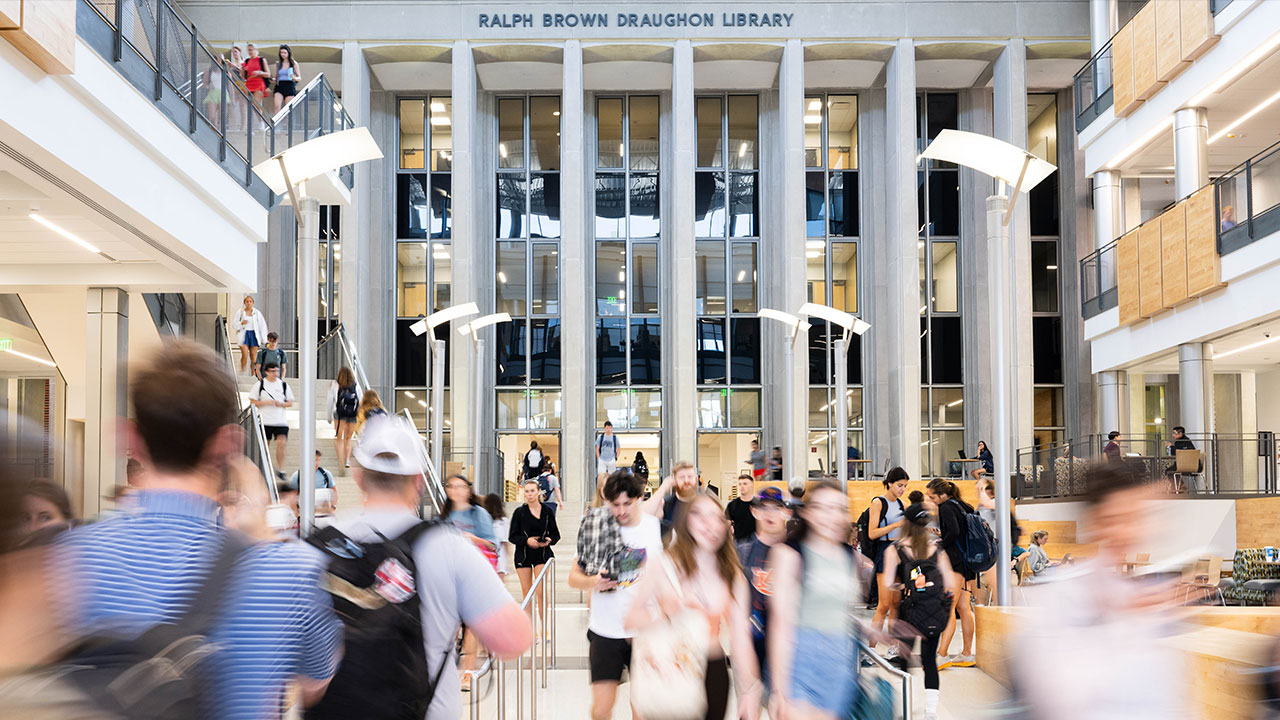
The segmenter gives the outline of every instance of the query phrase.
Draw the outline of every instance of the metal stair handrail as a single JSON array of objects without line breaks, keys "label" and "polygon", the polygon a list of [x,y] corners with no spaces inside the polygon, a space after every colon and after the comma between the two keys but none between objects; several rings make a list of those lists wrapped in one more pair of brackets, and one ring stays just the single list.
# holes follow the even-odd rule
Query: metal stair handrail
[{"label": "metal stair handrail", "polygon": [[[421,457],[425,469],[424,474],[426,481],[426,496],[431,502],[437,516],[443,516],[446,499],[442,479],[436,466],[427,448],[427,442],[424,437],[420,443]],[[400,412],[414,432],[421,438],[421,434],[408,409],[402,409]]]}]

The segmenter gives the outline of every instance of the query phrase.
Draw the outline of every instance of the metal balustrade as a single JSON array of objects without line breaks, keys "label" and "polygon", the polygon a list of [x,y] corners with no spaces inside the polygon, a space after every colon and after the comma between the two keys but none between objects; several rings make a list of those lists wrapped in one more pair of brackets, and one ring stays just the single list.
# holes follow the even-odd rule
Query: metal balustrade
[{"label": "metal balustrade", "polygon": [[1113,105],[1112,45],[1109,40],[1085,65],[1074,77],[1074,93],[1076,105],[1076,131],[1080,132]]},{"label": "metal balustrade", "polygon": [[1082,315],[1086,320],[1107,310],[1118,306],[1118,288],[1116,268],[1118,241],[1113,241],[1107,245],[1095,251],[1080,261],[1080,283],[1082,303]]},{"label": "metal balustrade", "polygon": [[[530,625],[535,641],[528,651],[516,659],[515,676],[516,686],[515,701],[515,720],[523,720],[525,703],[525,673],[527,669],[529,720],[537,720],[537,692],[539,685],[538,660],[541,655],[540,688],[546,690],[548,668],[556,662],[556,639],[555,557],[551,557],[538,575],[520,605],[522,610],[528,610],[535,596],[542,591],[543,597],[541,617],[529,611]],[[507,720],[506,671],[510,662],[490,657],[478,670],[469,672],[472,688],[469,711],[471,720],[479,720],[482,695],[477,682],[492,672],[495,678],[494,691],[496,706],[496,720]]]}]

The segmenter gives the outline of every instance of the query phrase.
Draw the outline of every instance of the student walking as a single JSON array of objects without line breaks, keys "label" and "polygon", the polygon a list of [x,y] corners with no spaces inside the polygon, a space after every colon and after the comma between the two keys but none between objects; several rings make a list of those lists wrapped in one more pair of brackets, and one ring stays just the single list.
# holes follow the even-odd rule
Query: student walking
[{"label": "student walking", "polygon": [[[976,628],[972,602],[976,574],[964,568],[963,557],[959,543],[967,528],[966,516],[975,512],[974,508],[961,499],[958,488],[954,482],[936,477],[926,488],[928,500],[938,507],[938,522],[940,533],[939,547],[948,558],[954,572],[961,577],[962,583],[953,600],[953,610],[946,628],[939,639],[939,650],[944,656],[939,665],[939,669],[950,667],[972,667],[977,663],[973,651],[973,643]],[[955,613],[958,612],[962,636],[962,649],[960,655],[947,655],[956,627]]]},{"label": "student walking", "polygon": [[[247,46],[248,56],[241,67],[242,75],[245,82],[245,88],[251,95],[254,104],[264,115],[267,111],[263,102],[266,96],[267,86],[271,76],[265,59],[260,56],[255,45],[250,42]],[[257,128],[249,128],[254,131]]]},{"label": "student walking", "polygon": [[544,457],[541,474],[536,479],[543,502],[551,507],[553,511],[557,510],[563,503],[560,481],[554,470],[554,466],[550,459]]},{"label": "student walking", "polygon": [[914,636],[920,637],[920,656],[924,674],[925,696],[925,720],[936,720],[940,686],[937,658],[939,638],[948,623],[954,596],[960,585],[960,579],[952,570],[951,563],[928,527],[934,520],[932,513],[922,504],[913,504],[905,509],[906,524],[901,537],[888,545],[884,553],[884,574],[896,579],[901,583],[903,596],[899,615],[901,623],[909,627],[913,635],[908,640],[908,648],[914,646]]},{"label": "student walking", "polygon": [[350,467],[349,459],[352,447],[352,441],[360,415],[361,401],[354,374],[349,367],[343,366],[338,372],[334,385],[330,392],[332,420],[335,427],[335,444],[339,461],[343,467]]},{"label": "student walking", "polygon": [[293,57],[289,45],[282,44],[279,49],[275,70],[274,114],[278,114],[284,105],[297,95],[297,86],[301,81],[300,66]]},{"label": "student walking", "polygon": [[738,545],[737,551],[742,568],[750,587],[749,621],[751,626],[753,648],[755,652],[765,693],[770,692],[770,678],[767,649],[770,597],[772,593],[771,570],[767,562],[771,549],[785,541],[787,524],[791,517],[791,511],[781,490],[775,487],[766,487],[752,500],[751,509],[755,522],[755,532],[749,540]]},{"label": "student walking", "polygon": [[[669,622],[689,611],[696,613],[695,629],[705,627],[707,649],[703,679],[706,705],[705,720],[725,720],[730,688],[729,661],[720,640],[722,627],[728,629],[732,662],[742,717],[755,719],[760,706],[761,686],[755,653],[752,646],[748,612],[750,596],[746,579],[741,572],[728,524],[718,500],[709,494],[699,493],[678,517],[675,538],[662,561],[664,572],[648,572],[641,580],[627,618],[626,627],[633,632],[641,632],[657,623]],[[665,692],[663,687],[637,687],[632,692],[644,694]]]},{"label": "student walking", "polygon": [[497,544],[497,571],[500,576],[505,576],[512,571],[512,559],[508,539],[510,531],[510,520],[507,516],[503,500],[498,494],[492,493],[484,496],[482,500],[482,505],[492,518],[495,537]]},{"label": "student walking", "polygon": [[[354,480],[365,496],[362,514],[339,522],[315,534],[311,542],[322,550],[335,548],[329,573],[372,594],[372,577],[395,576],[392,592],[380,585],[381,609],[368,609],[335,593],[334,603],[350,627],[342,666],[321,703],[306,713],[307,720],[394,719],[457,720],[463,713],[457,665],[456,637],[461,624],[496,657],[511,660],[526,651],[533,641],[527,618],[482,556],[461,532],[448,526],[420,520],[416,513],[425,486],[419,448],[420,438],[399,418],[381,417],[370,421],[360,444],[352,453]],[[370,560],[351,559],[350,544],[354,542]]]},{"label": "student walking", "polygon": [[[446,500],[442,515],[443,521],[456,527],[469,542],[480,551],[495,573],[497,569],[497,540],[493,530],[492,518],[486,510],[478,504],[471,482],[464,476],[456,474],[447,479],[445,484]],[[463,646],[459,669],[466,675],[475,668],[478,645],[475,634],[467,630],[463,635]],[[466,676],[461,686],[464,691],[470,691],[470,675]],[[389,418],[375,415],[371,421],[374,426]]]},{"label": "student walking", "polygon": [[[868,511],[867,536],[874,545],[873,558],[878,601],[871,625],[879,631],[887,620],[891,622],[897,617],[898,604],[900,597],[895,576],[887,572],[884,562],[886,548],[901,537],[906,524],[905,509],[902,499],[910,477],[902,467],[894,467],[889,470],[882,481],[884,488],[883,494],[872,499]],[[891,646],[885,653],[886,659],[897,656],[897,646]]]},{"label": "student walking", "polygon": [[764,451],[757,440],[751,440],[751,452],[749,457],[746,461],[752,468],[752,477],[756,480],[763,480],[767,470],[768,460]]},{"label": "student walking", "polygon": [[275,363],[280,369],[279,376],[283,379],[287,374],[287,356],[284,350],[278,348],[278,335],[274,332],[268,332],[266,336],[266,345],[257,352],[253,373],[255,377],[262,378],[262,370],[267,363]]},{"label": "student walking", "polygon": [[372,389],[366,389],[362,396],[357,414],[355,433],[360,433],[368,420],[374,417],[389,415],[381,402],[380,397],[376,391]]},{"label": "student walking", "polygon": [[266,321],[261,312],[255,309],[253,296],[246,295],[243,300],[243,306],[238,309],[232,319],[232,330],[236,333],[235,342],[240,346],[240,372],[243,373],[251,369],[249,365],[251,359],[256,359],[259,347],[268,335],[268,329]]},{"label": "student walking", "polygon": [[530,449],[525,453],[522,463],[522,480],[534,478],[538,477],[541,473],[543,464],[545,457],[540,449],[536,440],[530,442]]},{"label": "student walking", "polygon": [[279,367],[273,363],[268,363],[264,368],[264,375],[250,394],[249,400],[258,408],[266,439],[268,443],[274,442],[276,446],[276,467],[283,467],[289,429],[286,409],[292,406],[295,399],[292,391],[287,384],[279,375]]},{"label": "student walking", "polygon": [[[534,580],[554,554],[550,547],[559,542],[560,532],[556,523],[556,510],[541,500],[541,494],[537,479],[527,479],[523,486],[524,505],[517,508],[512,514],[508,539],[514,547],[514,564],[521,587],[522,596],[528,595]],[[531,617],[538,617],[546,612],[545,587],[528,607]]]},{"label": "student walking", "polygon": [[613,432],[613,427],[611,421],[605,421],[603,432],[597,439],[595,449],[596,455],[598,480],[602,481],[616,470],[620,447],[617,436]]},{"label": "student walking", "polygon": [[754,481],[750,475],[743,474],[738,477],[738,496],[727,504],[726,514],[730,522],[733,536],[736,543],[748,542],[757,528],[752,509]]}]

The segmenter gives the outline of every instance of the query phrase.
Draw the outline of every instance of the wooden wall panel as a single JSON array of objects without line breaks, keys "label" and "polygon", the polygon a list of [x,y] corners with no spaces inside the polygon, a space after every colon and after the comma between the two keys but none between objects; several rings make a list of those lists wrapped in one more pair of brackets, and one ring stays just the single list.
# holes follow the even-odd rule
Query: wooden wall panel
[{"label": "wooden wall panel", "polygon": [[1187,204],[1185,201],[1171,208],[1160,216],[1159,220],[1161,241],[1163,307],[1170,308],[1188,300],[1187,284],[1185,208]]},{"label": "wooden wall panel", "polygon": [[1215,212],[1214,186],[1210,184],[1191,195],[1186,202],[1187,263],[1187,288],[1189,297],[1197,297],[1222,287],[1220,264],[1216,236],[1217,224]]},{"label": "wooden wall panel", "polygon": [[1115,117],[1125,117],[1136,109],[1141,103],[1134,93],[1133,46],[1133,23],[1128,23],[1112,39],[1113,104]]},{"label": "wooden wall panel", "polygon": [[1181,49],[1180,2],[1151,2],[1155,9],[1157,76],[1158,80],[1166,82],[1172,79],[1186,68],[1189,63],[1183,60]]},{"label": "wooden wall panel", "polygon": [[1163,310],[1162,267],[1159,221],[1154,220],[1146,223],[1138,229],[1139,279],[1139,314],[1143,317],[1151,317]]},{"label": "wooden wall panel", "polygon": [[1199,57],[1209,50],[1220,39],[1214,32],[1214,21],[1209,0],[1180,0],[1180,28],[1181,32],[1180,47],[1183,60],[1189,62]]},{"label": "wooden wall panel", "polygon": [[74,72],[74,60],[77,36],[76,31],[76,0],[22,0],[22,23],[20,29],[0,30],[0,36],[9,41],[44,71],[51,74],[70,74]]},{"label": "wooden wall panel", "polygon": [[1122,327],[1141,319],[1139,296],[1139,274],[1138,231],[1134,230],[1120,237],[1117,243],[1116,263],[1119,323]]},{"label": "wooden wall panel", "polygon": [[1256,548],[1268,546],[1280,546],[1280,497],[1239,499],[1235,501],[1236,519],[1236,548]]},{"label": "wooden wall panel", "polygon": [[1133,27],[1133,70],[1135,95],[1139,100],[1144,100],[1154,95],[1164,84],[1159,80],[1157,72],[1155,2],[1148,2],[1137,14],[1130,23]]}]

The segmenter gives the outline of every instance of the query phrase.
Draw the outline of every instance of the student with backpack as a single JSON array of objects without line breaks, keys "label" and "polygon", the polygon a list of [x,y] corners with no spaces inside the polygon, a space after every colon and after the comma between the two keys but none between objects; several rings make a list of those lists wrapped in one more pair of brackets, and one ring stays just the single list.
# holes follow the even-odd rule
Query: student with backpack
[{"label": "student with backpack", "polygon": [[266,346],[259,349],[256,358],[253,371],[254,377],[263,378],[263,368],[269,363],[276,363],[280,369],[280,378],[287,375],[287,356],[284,350],[278,348],[278,335],[274,332],[268,332],[266,336]]},{"label": "student with backpack", "polygon": [[541,473],[545,457],[540,449],[536,440],[531,441],[530,448],[523,457],[521,485],[525,479],[530,479],[538,477]]},{"label": "student with backpack", "polygon": [[597,438],[595,448],[597,467],[598,481],[602,483],[610,475],[616,470],[620,447],[617,436],[613,432],[612,422],[605,421],[603,431]]},{"label": "student with backpack", "polygon": [[543,503],[551,507],[553,511],[558,510],[563,501],[559,478],[555,475],[554,466],[549,457],[544,459],[541,472],[536,478]]},{"label": "student with backpack", "polygon": [[255,388],[251,391],[249,401],[258,408],[266,440],[276,445],[276,467],[283,467],[289,427],[286,410],[293,405],[295,398],[287,384],[280,376],[279,367],[274,363],[268,363],[263,369],[263,376]]},{"label": "student with backpack", "polygon": [[[899,609],[899,623],[908,626],[920,639],[920,654],[925,686],[925,720],[936,720],[940,689],[937,656],[939,640],[952,615],[953,598],[960,586],[960,579],[952,570],[950,560],[928,528],[934,517],[923,504],[913,504],[905,509],[906,523],[902,537],[889,545],[884,552],[884,573],[902,584],[902,598]],[[914,646],[914,638],[907,641]]]},{"label": "student with backpack", "polygon": [[376,416],[367,423],[360,445],[353,451],[353,478],[365,497],[363,513],[317,531],[309,541],[328,556],[334,607],[347,626],[343,661],[323,700],[305,713],[306,720],[359,718],[363,720],[455,719],[463,715],[457,665],[456,636],[462,623],[497,657],[512,660],[533,644],[528,620],[487,561],[464,534],[448,524],[421,520],[416,513],[425,486],[418,438],[402,419]]},{"label": "student with backpack", "polygon": [[[947,556],[952,568],[961,578],[963,583],[953,600],[953,611],[949,616],[949,623],[939,639],[939,651],[944,654],[939,670],[951,666],[962,667],[972,667],[977,663],[973,651],[973,642],[976,628],[972,602],[974,581],[981,570],[969,567],[964,552],[971,549],[968,537],[970,516],[981,525],[981,520],[976,514],[975,509],[962,500],[958,488],[954,482],[941,478],[934,478],[926,488],[927,499],[938,507],[938,523],[940,532],[939,547]],[[962,635],[962,649],[960,655],[947,655],[951,640],[954,635],[956,620],[954,611],[958,611]]]},{"label": "student with backpack", "polygon": [[332,417],[335,428],[335,443],[339,461],[343,467],[350,467],[350,458],[352,443],[360,413],[360,396],[354,375],[349,367],[343,366],[338,372],[332,393],[331,406]]},{"label": "student with backpack", "polygon": [[[885,549],[894,541],[900,539],[905,523],[905,508],[901,499],[906,490],[909,476],[902,467],[894,467],[887,472],[883,480],[884,494],[872,498],[870,505],[864,513],[865,519],[860,518],[859,527],[865,529],[865,536],[860,536],[861,552],[873,561],[878,595],[878,601],[871,625],[878,630],[882,628],[886,620],[892,621],[896,616],[899,597],[894,576],[885,572],[884,561]],[[885,653],[886,659],[897,656],[897,646],[891,646]]]}]

